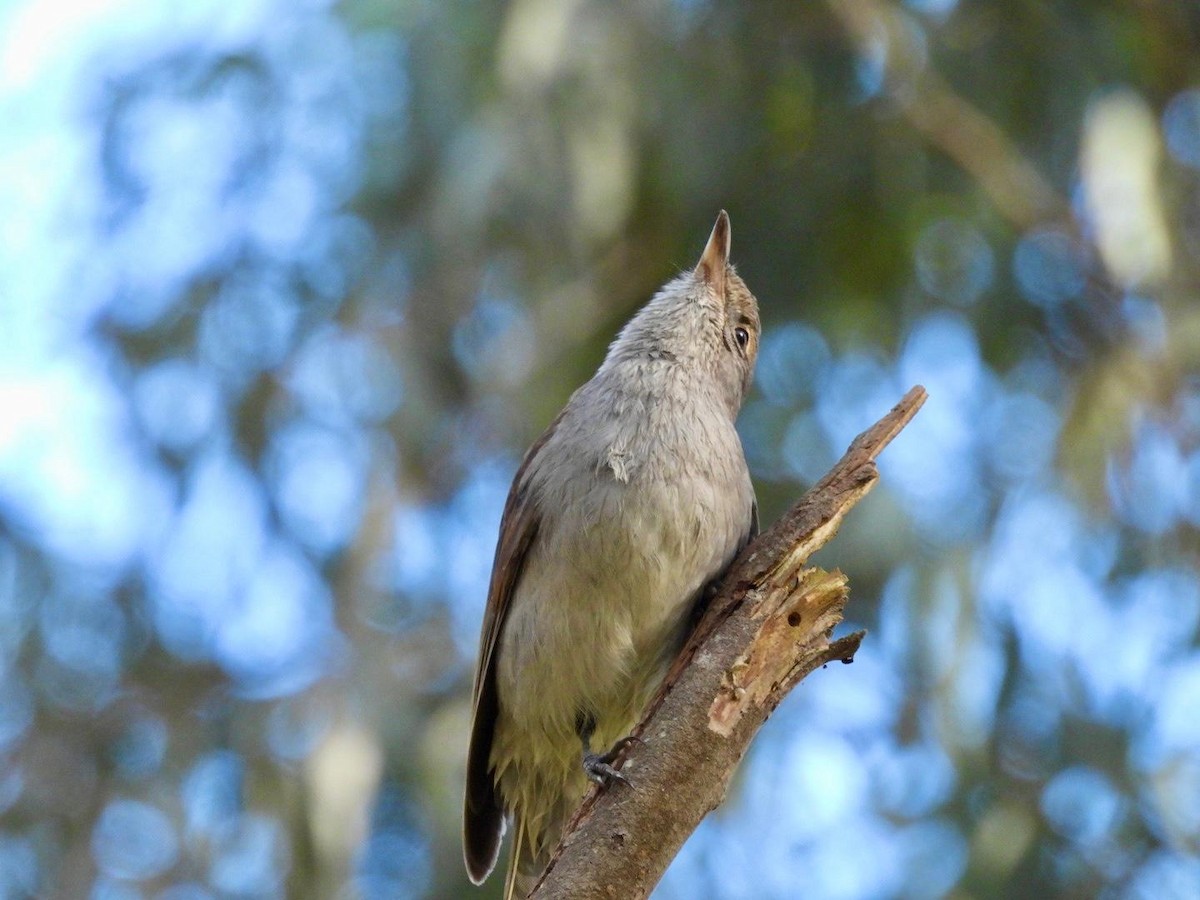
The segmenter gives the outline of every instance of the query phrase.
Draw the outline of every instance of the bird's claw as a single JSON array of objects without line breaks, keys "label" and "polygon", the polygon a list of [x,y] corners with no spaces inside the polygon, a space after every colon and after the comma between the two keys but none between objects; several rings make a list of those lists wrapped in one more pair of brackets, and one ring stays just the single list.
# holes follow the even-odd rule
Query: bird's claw
[{"label": "bird's claw", "polygon": [[583,766],[589,780],[602,786],[607,786],[617,781],[628,786],[630,784],[627,778],[609,762],[605,758],[608,754],[603,755],[590,753],[584,755]]},{"label": "bird's claw", "polygon": [[595,783],[606,787],[616,781],[631,787],[629,780],[613,764],[624,750],[634,744],[641,744],[645,742],[635,735],[629,735],[617,741],[607,753],[597,754],[585,750],[583,757],[583,767],[589,779]]}]

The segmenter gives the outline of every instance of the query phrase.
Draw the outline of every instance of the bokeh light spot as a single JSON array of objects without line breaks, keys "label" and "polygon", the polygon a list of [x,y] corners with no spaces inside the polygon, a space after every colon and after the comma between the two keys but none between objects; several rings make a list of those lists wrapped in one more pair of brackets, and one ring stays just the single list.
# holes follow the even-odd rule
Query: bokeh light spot
[{"label": "bokeh light spot", "polygon": [[1168,150],[1178,161],[1195,168],[1200,168],[1200,88],[1192,88],[1176,94],[1168,103],[1163,113],[1162,124]]},{"label": "bokeh light spot", "polygon": [[160,875],[173,865],[178,855],[178,842],[170,819],[159,809],[146,803],[130,800],[117,800],[109,803],[100,815],[92,834],[92,849],[97,865],[110,876],[121,879],[142,880]]},{"label": "bokeh light spot", "polygon": [[936,298],[958,306],[973,305],[991,285],[994,273],[994,257],[988,242],[970,222],[955,218],[941,218],[925,226],[918,236],[914,252],[917,276],[922,288]]}]

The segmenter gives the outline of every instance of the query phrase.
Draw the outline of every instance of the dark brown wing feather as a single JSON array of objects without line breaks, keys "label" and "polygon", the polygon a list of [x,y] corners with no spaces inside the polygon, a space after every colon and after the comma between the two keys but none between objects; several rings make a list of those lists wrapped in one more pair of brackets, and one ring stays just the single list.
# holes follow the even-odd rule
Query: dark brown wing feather
[{"label": "dark brown wing feather", "polygon": [[536,538],[540,522],[535,505],[530,498],[527,474],[531,462],[549,439],[562,417],[561,412],[545,432],[530,448],[517,471],[505,505],[489,588],[473,691],[473,718],[468,755],[464,811],[464,859],[468,873],[475,883],[481,883],[495,866],[504,829],[504,810],[496,789],[489,761],[498,709],[494,659],[512,596],[520,579],[529,550]]}]

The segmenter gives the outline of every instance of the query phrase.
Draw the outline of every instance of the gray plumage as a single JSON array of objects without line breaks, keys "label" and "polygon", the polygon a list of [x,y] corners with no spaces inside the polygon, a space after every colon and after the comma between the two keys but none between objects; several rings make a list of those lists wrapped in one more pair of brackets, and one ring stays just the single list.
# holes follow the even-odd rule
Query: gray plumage
[{"label": "gray plumage", "polygon": [[516,824],[508,891],[528,891],[589,784],[581,753],[590,728],[592,749],[605,750],[629,732],[679,648],[691,609],[709,581],[725,569],[757,525],[753,489],[734,423],[751,379],[760,331],[757,302],[728,262],[731,228],[722,211],[697,268],[668,283],[621,331],[594,377],[577,390],[543,436],[530,448],[515,478],[504,512],[490,587],[476,678],[464,821],[464,857],[471,878],[479,884],[494,866],[506,817]]}]

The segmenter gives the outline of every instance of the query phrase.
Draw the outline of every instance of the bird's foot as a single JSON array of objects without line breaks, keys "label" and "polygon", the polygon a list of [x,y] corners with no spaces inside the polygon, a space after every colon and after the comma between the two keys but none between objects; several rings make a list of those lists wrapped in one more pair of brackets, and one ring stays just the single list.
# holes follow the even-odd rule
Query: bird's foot
[{"label": "bird's foot", "polygon": [[601,754],[594,753],[585,747],[582,757],[583,767],[589,779],[602,786],[609,786],[615,781],[631,787],[629,780],[613,765],[624,750],[634,743],[642,743],[640,738],[631,735],[618,740],[608,752]]}]

